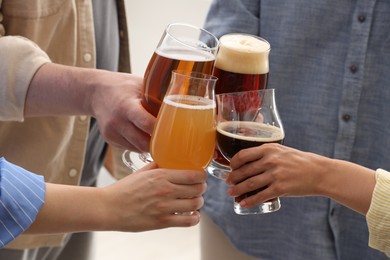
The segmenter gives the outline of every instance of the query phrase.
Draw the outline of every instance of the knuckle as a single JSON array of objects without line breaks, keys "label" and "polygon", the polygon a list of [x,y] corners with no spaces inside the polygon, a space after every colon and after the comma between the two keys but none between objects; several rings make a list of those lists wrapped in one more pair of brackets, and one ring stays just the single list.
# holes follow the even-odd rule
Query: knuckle
[{"label": "knuckle", "polygon": [[256,183],[254,179],[252,178],[251,178],[246,181],[246,185],[248,189],[252,189],[256,187]]},{"label": "knuckle", "polygon": [[282,185],[276,184],[271,185],[269,188],[268,187],[270,193],[279,195],[284,193],[284,191],[282,190],[284,190]]},{"label": "knuckle", "polygon": [[155,209],[158,213],[159,214],[169,212],[170,206],[169,204],[164,201],[161,201],[155,204]]}]

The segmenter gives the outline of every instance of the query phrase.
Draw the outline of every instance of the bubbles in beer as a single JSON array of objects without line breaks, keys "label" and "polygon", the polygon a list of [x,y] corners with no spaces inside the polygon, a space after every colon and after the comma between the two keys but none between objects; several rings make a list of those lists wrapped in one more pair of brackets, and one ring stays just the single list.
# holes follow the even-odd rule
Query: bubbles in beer
[{"label": "bubbles in beer", "polygon": [[229,160],[238,152],[243,149],[249,148],[261,145],[265,143],[282,143],[284,136],[284,132],[278,127],[267,124],[257,122],[245,121],[228,121],[226,122],[220,122],[217,126],[217,142],[219,149],[224,157]]},{"label": "bubbles in beer", "polygon": [[160,48],[156,50],[156,53],[161,56],[169,59],[187,61],[199,62],[212,61],[216,58],[214,56],[212,53],[204,51],[205,50],[190,49],[175,47],[177,48]]},{"label": "bubbles in beer", "polygon": [[257,122],[245,121],[228,121],[226,122],[220,122],[217,127],[217,131],[224,135],[237,139],[249,141],[260,142],[276,142],[282,139],[284,139],[284,135],[281,129],[277,127],[267,124]]},{"label": "bubbles in beer", "polygon": [[217,106],[216,105],[214,101],[207,98],[197,96],[181,95],[169,95],[164,98],[164,102],[168,105],[173,106],[179,108],[189,109],[196,110],[202,110],[213,109]]}]

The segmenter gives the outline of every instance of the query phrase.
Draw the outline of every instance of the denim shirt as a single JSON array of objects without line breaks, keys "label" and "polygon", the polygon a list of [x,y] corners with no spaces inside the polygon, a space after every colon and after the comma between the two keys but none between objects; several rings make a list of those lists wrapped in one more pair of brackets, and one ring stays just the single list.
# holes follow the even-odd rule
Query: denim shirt
[{"label": "denim shirt", "polygon": [[[390,0],[306,0],[276,0],[272,1],[238,0],[215,0],[212,4],[204,27],[219,37],[225,33],[240,32],[258,35],[268,40],[271,44],[269,81],[268,88],[275,88],[277,105],[286,134],[285,145],[330,157],[351,161],[373,169],[379,168],[390,169]],[[233,211],[233,201],[226,194],[227,185],[222,181],[209,177],[204,211],[218,224],[236,247],[248,254],[264,259],[315,259],[326,260],[387,259],[384,254],[368,247],[368,232],[365,217],[329,199],[321,197],[281,198],[282,207],[278,212],[253,216],[238,216]]]}]

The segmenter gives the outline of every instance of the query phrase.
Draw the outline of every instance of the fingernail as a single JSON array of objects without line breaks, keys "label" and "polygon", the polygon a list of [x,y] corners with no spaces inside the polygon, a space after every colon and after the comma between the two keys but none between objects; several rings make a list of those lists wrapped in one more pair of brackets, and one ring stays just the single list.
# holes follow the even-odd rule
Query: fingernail
[{"label": "fingernail", "polygon": [[233,183],[231,179],[230,179],[228,175],[225,179],[226,183],[230,185],[233,185]]},{"label": "fingernail", "polygon": [[244,200],[239,203],[241,207],[245,207],[244,208],[248,205],[247,204]]}]

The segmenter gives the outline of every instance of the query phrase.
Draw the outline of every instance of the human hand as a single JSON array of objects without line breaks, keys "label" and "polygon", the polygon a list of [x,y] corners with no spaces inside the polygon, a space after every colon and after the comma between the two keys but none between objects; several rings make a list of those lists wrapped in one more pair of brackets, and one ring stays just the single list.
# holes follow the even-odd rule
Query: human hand
[{"label": "human hand", "polygon": [[142,95],[142,77],[130,74],[120,73],[116,73],[101,71],[100,79],[95,91],[91,99],[91,106],[93,113],[97,120],[101,132],[107,141],[116,146],[138,152],[145,152],[149,151],[149,143],[155,121],[155,117],[145,110],[141,103]]},{"label": "human hand", "polygon": [[311,153],[304,152],[278,144],[265,144],[260,146],[243,150],[238,153],[232,158],[231,163],[232,171],[226,181],[234,186],[229,188],[228,192],[230,196],[237,197],[251,191],[262,188],[265,188],[254,195],[242,200],[239,204],[244,207],[251,207],[262,203],[273,198],[283,196],[292,196],[315,195],[318,193],[317,187],[321,181],[320,176],[325,171],[323,166],[327,158]]},{"label": "human hand", "polygon": [[[195,225],[200,222],[200,214],[196,211],[201,208],[203,204],[202,194],[206,191],[206,173],[192,170],[177,170],[159,169],[156,164],[152,162],[140,170],[103,189],[104,193],[102,197],[107,198],[106,204],[110,207],[106,210],[108,222],[110,226],[107,230],[112,230],[112,225],[114,225],[114,230],[135,232],[172,227],[187,227]],[[186,214],[175,214],[175,212],[190,212],[194,211],[192,215]]]},{"label": "human hand", "polygon": [[150,138],[156,118],[146,111],[141,104],[143,80],[142,77],[130,74],[113,72],[102,70],[81,68],[61,65],[52,63],[47,63],[38,69],[31,82],[28,91],[25,104],[25,117],[44,116],[73,115],[88,115],[96,117],[100,131],[106,140],[117,147],[136,151],[149,151],[149,146]]}]

